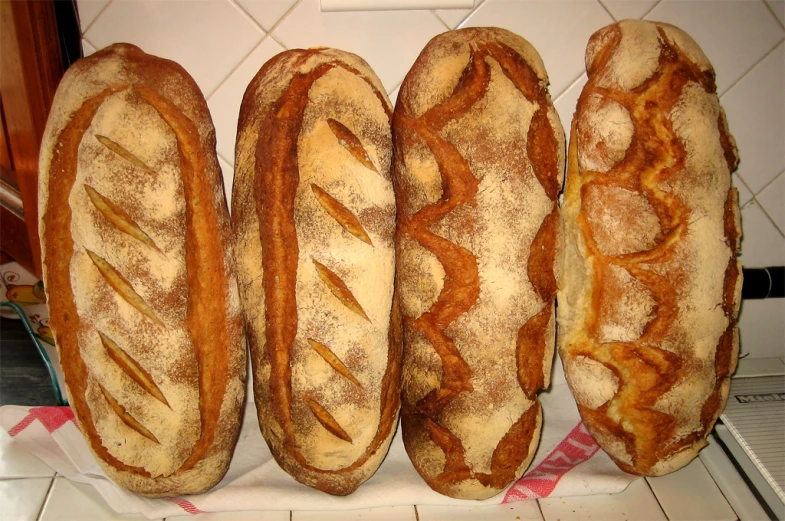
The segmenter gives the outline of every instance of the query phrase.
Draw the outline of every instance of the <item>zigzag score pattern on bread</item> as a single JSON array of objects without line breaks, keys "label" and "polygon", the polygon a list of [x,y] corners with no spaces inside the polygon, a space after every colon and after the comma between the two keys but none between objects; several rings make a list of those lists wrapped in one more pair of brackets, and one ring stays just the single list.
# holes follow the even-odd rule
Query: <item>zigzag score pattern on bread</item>
[{"label": "zigzag score pattern on bread", "polygon": [[547,77],[539,56],[525,40],[503,29],[480,28],[455,31],[435,37],[422,52],[401,86],[393,122],[396,152],[394,176],[398,206],[398,270],[404,326],[402,429],[407,452],[418,472],[435,491],[454,497],[480,499],[496,495],[524,472],[539,441],[542,412],[536,394],[548,385],[554,341],[554,305],[556,282],[553,270],[558,226],[557,196],[561,186],[564,157],[564,134],[547,92]]}]

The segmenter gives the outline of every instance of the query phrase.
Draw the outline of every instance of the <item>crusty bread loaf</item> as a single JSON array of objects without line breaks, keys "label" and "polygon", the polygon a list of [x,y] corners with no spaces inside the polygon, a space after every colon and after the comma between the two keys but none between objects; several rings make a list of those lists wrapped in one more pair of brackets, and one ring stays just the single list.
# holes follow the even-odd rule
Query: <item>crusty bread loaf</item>
[{"label": "crusty bread loaf", "polygon": [[693,40],[680,29],[664,23],[626,20],[600,30],[590,38],[585,56],[589,79],[580,97],[572,124],[568,176],[562,211],[564,244],[560,246],[559,347],[567,378],[587,428],[622,470],[641,475],[662,475],[686,465],[696,455],[725,404],[738,349],[737,315],[740,300],[741,270],[736,258],[739,249],[740,229],[737,195],[729,176],[738,163],[736,149],[717,97],[712,66]]},{"label": "crusty bread loaf", "polygon": [[441,34],[428,43],[405,78],[398,95],[393,124],[395,147],[394,179],[398,206],[397,265],[404,329],[402,428],[406,450],[417,470],[434,491],[457,498],[483,499],[501,492],[528,467],[539,441],[542,413],[536,394],[548,386],[554,346],[555,252],[558,223],[557,199],[564,171],[564,133],[547,91],[547,75],[539,55],[526,40],[508,31],[494,28],[472,28]]},{"label": "crusty bread loaf", "polygon": [[391,106],[379,79],[360,57],[335,49],[289,50],[267,61],[248,87],[241,107],[237,141],[232,214],[239,279],[251,351],[256,404],[261,431],[280,466],[300,482],[337,496],[348,494],[373,475],[386,454],[397,423],[400,400],[400,334],[394,295],[394,258],[395,202],[390,175],[391,154]]},{"label": "crusty bread loaf", "polygon": [[239,298],[231,253],[229,218],[215,148],[215,136],[207,105],[194,81],[179,64],[146,54],[130,44],[116,44],[75,63],[66,73],[56,93],[40,151],[39,210],[45,284],[50,315],[70,403],[86,440],[105,472],[120,485],[149,497],[200,493],[214,486],[227,470],[238,434],[245,391],[246,355]]}]

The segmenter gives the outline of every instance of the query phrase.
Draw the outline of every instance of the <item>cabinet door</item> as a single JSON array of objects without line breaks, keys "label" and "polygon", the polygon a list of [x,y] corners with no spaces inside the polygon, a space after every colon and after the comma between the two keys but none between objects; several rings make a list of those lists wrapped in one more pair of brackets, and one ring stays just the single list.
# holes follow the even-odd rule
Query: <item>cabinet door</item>
[{"label": "cabinet door", "polygon": [[41,277],[40,244],[37,231],[37,199],[38,153],[48,113],[55,90],[64,70],[54,4],[53,0],[0,0],[0,113],[2,117],[2,142],[0,146],[1,171],[0,188],[0,249]]}]

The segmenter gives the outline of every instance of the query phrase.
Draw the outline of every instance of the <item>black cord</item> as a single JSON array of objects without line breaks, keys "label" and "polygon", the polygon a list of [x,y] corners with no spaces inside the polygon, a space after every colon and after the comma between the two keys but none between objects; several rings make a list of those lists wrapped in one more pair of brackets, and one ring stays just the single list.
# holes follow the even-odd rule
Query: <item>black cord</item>
[{"label": "black cord", "polygon": [[785,297],[785,266],[773,266],[775,267],[757,268],[742,268],[744,281],[742,287],[742,299],[747,300],[773,298],[781,298]]}]

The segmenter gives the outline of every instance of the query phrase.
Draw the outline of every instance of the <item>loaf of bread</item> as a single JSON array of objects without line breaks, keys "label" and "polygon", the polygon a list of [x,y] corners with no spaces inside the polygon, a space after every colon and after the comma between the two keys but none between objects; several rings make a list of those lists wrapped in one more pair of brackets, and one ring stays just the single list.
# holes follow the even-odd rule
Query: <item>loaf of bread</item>
[{"label": "loaf of bread", "polygon": [[625,21],[601,29],[590,38],[586,53],[588,81],[581,94],[573,121],[568,159],[568,175],[562,210],[563,228],[559,265],[559,348],[568,381],[588,430],[623,471],[655,477],[683,467],[697,454],[726,402],[730,376],[736,366],[738,346],[737,317],[740,302],[741,270],[736,258],[739,249],[740,227],[737,191],[731,185],[731,174],[739,159],[717,96],[712,66],[695,42],[680,29],[664,23]]},{"label": "loaf of bread", "polygon": [[50,316],[70,403],[85,439],[106,474],[127,489],[152,497],[200,493],[214,486],[225,475],[237,439],[245,393],[246,357],[240,303],[231,249],[230,223],[215,147],[214,130],[205,100],[192,78],[176,63],[146,54],[133,45],[116,44],[75,63],[66,73],[56,93],[41,148],[39,178],[39,227],[43,256],[44,279]]},{"label": "loaf of bread", "polygon": [[430,41],[407,74],[398,95],[393,124],[395,148],[394,180],[398,207],[397,266],[404,334],[402,433],[408,456],[431,489],[455,498],[484,499],[499,493],[527,469],[539,442],[542,412],[536,394],[548,386],[555,340],[554,300],[556,293],[554,262],[558,228],[557,199],[564,171],[564,133],[548,94],[546,69],[534,48],[520,36],[497,28],[469,28],[442,34]]},{"label": "loaf of bread", "polygon": [[337,49],[287,50],[268,61],[248,86],[241,106],[237,140],[232,215],[239,280],[251,352],[254,392],[260,428],[278,464],[298,481],[333,495],[348,495],[375,473],[386,454],[397,424],[400,401],[400,326],[394,294],[394,263],[395,201],[390,175],[392,109],[382,85],[370,67],[359,57]]}]

